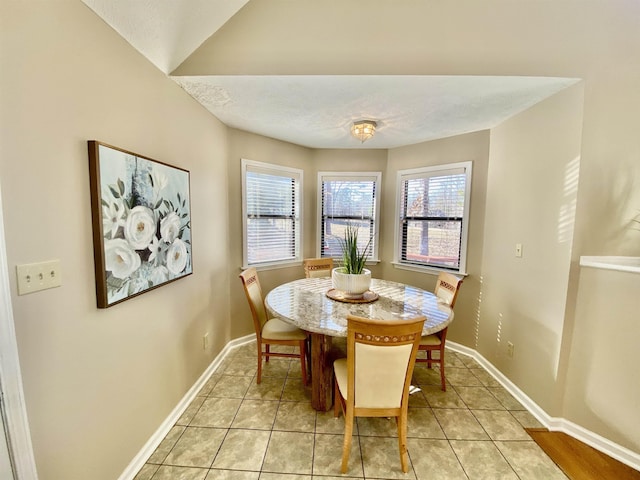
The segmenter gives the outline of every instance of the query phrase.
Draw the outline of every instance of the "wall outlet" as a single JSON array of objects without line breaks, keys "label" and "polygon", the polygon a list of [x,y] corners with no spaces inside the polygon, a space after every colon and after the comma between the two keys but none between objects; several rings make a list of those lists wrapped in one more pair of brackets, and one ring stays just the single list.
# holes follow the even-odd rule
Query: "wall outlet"
[{"label": "wall outlet", "polygon": [[202,342],[203,348],[203,350],[207,350],[209,346],[209,334],[208,332],[204,334],[202,339],[203,343]]},{"label": "wall outlet", "polygon": [[513,358],[514,354],[514,344],[511,342],[507,342],[507,353],[508,357]]},{"label": "wall outlet", "polygon": [[18,265],[16,267],[18,295],[23,295],[50,288],[61,286],[62,282],[60,264],[59,260],[46,261],[46,262]]}]

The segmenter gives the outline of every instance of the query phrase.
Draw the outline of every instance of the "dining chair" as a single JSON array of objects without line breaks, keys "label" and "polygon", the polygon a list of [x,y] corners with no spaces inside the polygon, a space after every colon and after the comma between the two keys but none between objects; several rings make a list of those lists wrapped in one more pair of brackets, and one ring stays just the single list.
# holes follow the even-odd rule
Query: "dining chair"
[{"label": "dining chair", "polygon": [[[308,258],[303,260],[303,266],[306,279],[307,278],[312,278],[331,277],[333,266],[333,259],[329,256],[324,258]],[[309,338],[307,342],[307,362],[311,365],[311,338]]]},{"label": "dining chair", "polygon": [[425,317],[421,316],[399,321],[375,320],[348,315],[347,342],[347,357],[334,360],[334,416],[338,417],[341,408],[345,416],[345,428],[341,469],[342,474],[347,472],[348,463],[352,440],[354,417],[396,417],[401,465],[402,471],[406,473],[408,469],[407,438],[407,422],[409,389]]},{"label": "dining chair", "polygon": [[333,268],[333,260],[330,256],[325,258],[312,258],[304,259],[303,264],[305,276],[306,278],[329,277],[331,276],[331,272]]},{"label": "dining chair", "polygon": [[[431,368],[433,362],[440,364],[441,389],[446,392],[445,365],[444,359],[445,355],[445,344],[448,327],[431,335],[422,336],[419,349],[426,352],[426,358],[416,358],[418,363],[427,363],[428,368]],[[462,279],[446,272],[440,272],[434,292],[438,299],[453,308],[455,304],[460,287],[463,281]],[[435,351],[439,351],[439,358],[434,358],[431,354]]]},{"label": "dining chair", "polygon": [[[277,318],[269,318],[265,306],[259,279],[255,268],[251,267],[242,272],[240,276],[253,318],[257,341],[258,355],[257,384],[261,383],[263,357],[267,363],[270,357],[291,357],[300,359],[303,385],[307,385],[306,351],[308,333]],[[298,347],[299,353],[289,353],[273,352],[269,349],[271,345],[282,345]],[[262,345],[266,346],[263,351]]]}]

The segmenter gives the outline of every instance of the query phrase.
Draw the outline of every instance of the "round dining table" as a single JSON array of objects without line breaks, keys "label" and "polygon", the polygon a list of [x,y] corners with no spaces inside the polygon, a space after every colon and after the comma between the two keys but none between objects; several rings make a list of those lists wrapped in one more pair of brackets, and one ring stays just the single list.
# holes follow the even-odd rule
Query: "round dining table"
[{"label": "round dining table", "polygon": [[332,288],[331,277],[305,278],[286,283],[271,290],[265,298],[265,305],[271,316],[277,317],[310,333],[311,341],[311,390],[313,408],[320,411],[327,411],[332,405],[333,372],[331,351],[332,337],[347,337],[347,318],[349,314],[366,318],[387,320],[391,322],[423,315],[426,317],[423,329],[423,335],[435,333],[447,327],[454,318],[453,310],[431,292],[420,288],[386,280],[372,279],[370,289],[362,300],[346,298]]}]

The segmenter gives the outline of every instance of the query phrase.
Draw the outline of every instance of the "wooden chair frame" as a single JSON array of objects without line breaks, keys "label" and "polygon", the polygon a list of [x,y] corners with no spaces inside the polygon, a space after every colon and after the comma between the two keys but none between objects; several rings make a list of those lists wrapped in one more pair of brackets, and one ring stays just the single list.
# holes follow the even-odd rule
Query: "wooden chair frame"
[{"label": "wooden chair frame", "polygon": [[306,278],[331,276],[331,272],[334,266],[333,258],[329,257],[323,258],[308,258],[303,261],[303,265],[305,276]]},{"label": "wooden chair frame", "polygon": [[[345,428],[341,469],[342,474],[347,472],[348,463],[352,441],[354,417],[396,417],[398,432],[398,441],[402,472],[406,473],[408,469],[407,438],[407,422],[409,389],[425,317],[422,316],[402,321],[392,321],[374,320],[348,315],[347,355],[347,394],[345,399],[340,389],[338,379],[334,380],[334,416],[338,417],[341,408],[345,416]],[[411,348],[402,385],[402,391],[400,403],[392,406],[375,406],[369,407],[355,405],[356,389],[356,344],[364,344],[382,348],[406,345],[410,344]],[[378,378],[372,377],[372,382],[379,382]],[[379,385],[380,389],[384,389],[386,385]]]},{"label": "wooden chair frame", "polygon": [[[428,368],[432,368],[432,363],[437,363],[440,365],[441,389],[446,392],[445,363],[445,344],[448,327],[437,333],[423,337],[420,344],[419,349],[426,352],[426,358],[418,358],[415,362],[422,363],[427,363]],[[437,297],[445,301],[453,310],[463,280],[456,276],[446,272],[440,272],[434,292]],[[432,351],[439,351],[439,358],[432,358]]]},{"label": "wooden chair frame", "polygon": [[[283,321],[279,319],[269,319],[266,310],[259,280],[256,269],[252,267],[242,272],[240,276],[243,286],[251,311],[255,328],[258,353],[257,383],[261,384],[262,368],[262,363],[263,357],[267,363],[270,357],[278,357],[299,358],[301,363],[302,380],[304,385],[308,385],[306,360],[307,356],[307,345],[308,333],[302,330],[296,329],[304,334],[304,339],[296,340],[272,339],[263,337],[263,330],[266,323],[272,320]],[[292,353],[270,352],[270,345],[281,345],[299,347],[299,353]],[[264,344],[265,347],[264,352],[262,347]]]}]

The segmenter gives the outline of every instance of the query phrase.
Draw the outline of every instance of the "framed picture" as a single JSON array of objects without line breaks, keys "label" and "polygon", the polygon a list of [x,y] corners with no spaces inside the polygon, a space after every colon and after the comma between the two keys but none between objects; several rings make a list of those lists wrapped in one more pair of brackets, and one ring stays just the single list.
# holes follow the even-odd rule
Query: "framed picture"
[{"label": "framed picture", "polygon": [[98,308],[106,308],[183,277],[192,274],[191,218],[190,213],[190,175],[189,171],[96,141],[89,141],[88,145],[97,302]]}]

